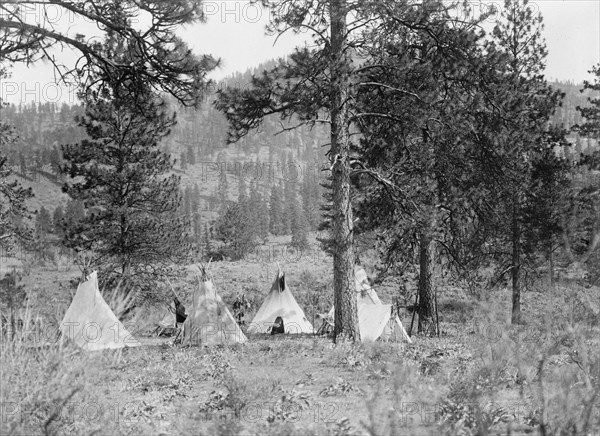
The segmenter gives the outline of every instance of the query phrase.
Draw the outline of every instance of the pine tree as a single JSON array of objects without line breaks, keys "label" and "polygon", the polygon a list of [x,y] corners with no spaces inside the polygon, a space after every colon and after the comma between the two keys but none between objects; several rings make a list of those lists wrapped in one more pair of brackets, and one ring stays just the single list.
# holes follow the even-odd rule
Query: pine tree
[{"label": "pine tree", "polygon": [[291,234],[292,220],[296,209],[298,205],[298,200],[296,192],[296,183],[295,179],[291,178],[292,179],[285,178],[283,182],[284,201],[283,218],[284,230],[284,234],[288,235]]},{"label": "pine tree", "polygon": [[193,191],[191,195],[191,202],[192,210],[194,213],[198,213],[200,209],[200,192],[199,187],[197,183],[195,183],[194,186]]},{"label": "pine tree", "polygon": [[272,185],[271,189],[269,205],[270,229],[271,234],[278,236],[284,234],[285,228],[284,224],[283,209],[283,197],[280,185],[276,183]]},{"label": "pine tree", "polygon": [[521,303],[522,271],[525,260],[523,249],[523,234],[524,218],[523,211],[527,201],[525,187],[531,176],[532,152],[545,134],[550,116],[559,102],[560,94],[549,87],[543,76],[547,51],[541,33],[543,22],[541,15],[535,15],[533,8],[528,5],[528,0],[505,0],[503,12],[493,31],[494,41],[507,59],[503,80],[497,91],[504,93],[502,104],[507,114],[499,138],[502,154],[508,163],[503,181],[504,191],[498,198],[499,214],[499,224],[509,222],[511,227],[504,230],[510,237],[510,271],[512,282],[512,300],[511,323],[516,324],[521,323]]},{"label": "pine tree", "polygon": [[53,213],[53,226],[55,234],[56,234],[61,237],[63,236],[62,227],[63,229],[64,211],[62,205],[58,205],[55,209]]},{"label": "pine tree", "polygon": [[306,219],[311,230],[316,228],[319,223],[318,213],[319,201],[317,177],[316,173],[317,169],[314,165],[314,162],[311,158],[307,163],[301,187],[301,191],[302,205]]},{"label": "pine tree", "polygon": [[[586,182],[577,186],[573,196],[573,204],[569,214],[565,219],[565,232],[564,237],[566,251],[570,262],[593,262],[593,256],[600,244],[600,186],[597,178],[588,177]],[[594,174],[600,171],[600,125],[600,98],[598,94],[600,90],[600,64],[592,67],[589,73],[595,77],[593,82],[586,80],[580,92],[591,91],[592,93],[587,99],[588,105],[584,107],[578,106],[576,109],[583,119],[581,123],[573,126],[573,130],[583,137],[588,138],[588,145],[593,140],[597,148],[586,155],[580,162],[580,167],[576,170],[582,175],[586,172]],[[575,247],[577,240],[585,242],[579,247]],[[595,270],[597,265],[592,265],[589,270]],[[578,250],[580,255],[576,256]]]},{"label": "pine tree", "polygon": [[44,206],[43,205],[36,215],[36,230],[43,234],[53,233],[53,225],[52,218],[48,210]]},{"label": "pine tree", "polygon": [[187,146],[187,162],[188,164],[193,166],[196,162],[196,158],[194,150],[191,144]]},{"label": "pine tree", "polygon": [[[67,227],[65,243],[72,248],[91,250],[95,255],[95,263],[110,275],[118,277],[148,292],[154,292],[156,274],[166,274],[173,263],[179,265],[183,264],[188,254],[184,223],[174,217],[181,201],[179,191],[180,179],[169,174],[173,167],[170,158],[161,152],[159,144],[169,133],[175,122],[164,101],[152,92],[145,82],[118,76],[103,78],[107,85],[99,90],[81,94],[86,104],[85,115],[78,118],[79,124],[85,128],[89,137],[78,144],[63,146],[64,164],[63,171],[73,179],[64,185],[63,190],[75,200],[84,204],[87,212],[76,227]],[[136,53],[125,41],[116,39],[107,42],[106,49],[115,53],[115,62],[125,62]]]},{"label": "pine tree", "polygon": [[294,204],[292,211],[292,219],[291,230],[292,236],[291,243],[292,247],[302,251],[307,249],[309,247],[308,238],[309,224],[303,209],[297,200]]},{"label": "pine tree", "polygon": [[246,181],[244,176],[241,172],[237,174],[239,174],[238,181],[238,203],[243,203],[248,201],[248,191]]},{"label": "pine tree", "polygon": [[49,234],[52,233],[52,219],[47,209],[43,207],[38,212],[36,216],[35,225],[34,239],[33,243],[37,259],[44,260],[48,255],[48,250],[50,243],[49,238]]},{"label": "pine tree", "polygon": [[69,233],[79,231],[77,230],[80,226],[82,221],[85,219],[86,213],[83,201],[75,199],[71,199],[67,202],[64,213],[64,218],[61,222],[61,233],[65,236]]},{"label": "pine tree", "polygon": [[180,157],[180,169],[185,172],[188,168],[188,164],[187,157],[185,152],[181,152]]},{"label": "pine tree", "polygon": [[[32,239],[31,230],[26,227],[23,223],[23,218],[30,216],[30,212],[25,201],[34,196],[31,188],[23,188],[20,183],[10,177],[12,172],[8,164],[8,158],[4,155],[4,151],[10,148],[16,144],[18,137],[13,127],[1,121],[2,119],[2,102],[0,99],[0,243],[5,247],[12,247],[18,243],[25,243]],[[3,78],[5,73],[0,69],[0,79]],[[21,152],[19,156],[23,156]]]},{"label": "pine tree", "polygon": [[16,272],[6,273],[6,275],[0,279],[0,301],[4,307],[3,308],[3,312],[7,312],[7,320],[6,333],[9,340],[14,337],[16,320],[15,317],[15,311],[22,306],[27,296],[24,284],[20,281],[21,279],[20,275]]},{"label": "pine tree", "polygon": [[19,152],[19,156],[20,170],[21,174],[26,177],[27,175],[27,169],[28,169],[24,153],[23,152]]},{"label": "pine tree", "polygon": [[193,196],[192,189],[189,185],[185,187],[183,200],[185,215],[189,217],[190,217],[194,214],[193,205]]},{"label": "pine tree", "polygon": [[[91,0],[84,2],[61,1],[51,2],[42,2],[30,0],[0,3],[2,19],[2,62],[33,63],[38,60],[48,60],[59,77],[68,82],[72,80],[89,89],[96,87],[101,88],[117,79],[125,83],[142,82],[158,92],[169,94],[179,102],[189,106],[198,106],[204,96],[206,74],[218,65],[218,61],[210,56],[196,56],[177,33],[181,26],[202,22],[205,16],[200,0],[184,0],[165,4],[161,2],[144,4],[129,0],[114,2]],[[135,54],[123,62],[115,62],[115,51],[108,49],[104,43],[99,41],[98,35],[104,40],[119,39],[126,42]],[[74,22],[88,22],[94,33],[80,34],[57,28],[55,20],[46,18],[50,17],[67,17]],[[59,47],[75,53],[78,58],[69,66],[48,57],[48,47]],[[38,19],[26,20],[23,16],[23,10],[35,11]],[[37,112],[35,105],[31,105],[28,112],[33,115]],[[70,117],[64,116],[61,108],[61,121],[65,121]]]},{"label": "pine tree", "polygon": [[216,223],[216,239],[225,244],[226,254],[231,260],[237,260],[241,259],[251,251],[256,246],[255,229],[249,224],[246,206],[238,203],[231,203],[219,216]]},{"label": "pine tree", "polygon": [[[251,181],[249,198],[248,203],[249,221],[254,229],[260,229],[261,224],[260,221],[260,211],[262,200],[261,196],[258,190],[258,184]],[[258,232],[260,236],[260,232]]]},{"label": "pine tree", "polygon": [[225,170],[225,165],[220,166],[221,170],[219,176],[218,188],[217,192],[218,194],[219,208],[226,209],[228,202],[228,185],[227,174]]},{"label": "pine tree", "polygon": [[270,230],[270,212],[266,194],[260,196],[260,206],[258,210],[258,215],[259,231],[258,233],[263,242],[266,242],[268,238]]}]

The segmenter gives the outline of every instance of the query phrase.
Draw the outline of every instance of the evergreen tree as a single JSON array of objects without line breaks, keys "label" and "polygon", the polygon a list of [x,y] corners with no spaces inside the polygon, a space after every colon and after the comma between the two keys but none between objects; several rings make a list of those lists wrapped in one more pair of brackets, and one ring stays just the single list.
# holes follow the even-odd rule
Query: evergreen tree
[{"label": "evergreen tree", "polygon": [[[565,232],[564,236],[565,248],[570,262],[592,262],[598,259],[593,257],[600,245],[600,183],[597,177],[590,176],[600,171],[600,98],[598,94],[600,90],[600,64],[597,64],[588,72],[594,76],[593,82],[586,80],[580,92],[589,91],[593,92],[587,99],[588,105],[584,107],[578,106],[576,109],[583,119],[579,124],[573,126],[573,130],[583,137],[587,138],[589,142],[594,141],[597,149],[591,150],[581,161],[577,172],[582,176],[586,173],[591,174],[577,186],[575,186],[572,195],[573,203],[570,208],[568,215],[564,217],[565,225]],[[597,269],[594,264],[589,270]]]},{"label": "evergreen tree", "polygon": [[181,152],[180,157],[180,169],[183,171],[187,171],[188,166],[187,157],[185,152]]},{"label": "evergreen tree", "polygon": [[3,310],[3,313],[7,313],[7,322],[6,329],[7,339],[11,340],[14,336],[16,320],[15,313],[16,310],[23,306],[27,296],[24,284],[21,281],[21,276],[15,272],[5,274],[5,276],[0,279],[0,306]]},{"label": "evergreen tree", "polygon": [[272,185],[271,189],[269,205],[269,214],[270,230],[271,234],[276,235],[283,235],[285,231],[283,212],[283,197],[281,188],[279,184],[276,183]]},{"label": "evergreen tree", "polygon": [[62,205],[58,205],[55,209],[53,213],[53,220],[52,218],[54,231],[58,236],[62,237],[63,236],[62,227],[63,229],[64,211]]},{"label": "evergreen tree", "polygon": [[[283,217],[284,231],[285,235],[291,234],[291,230],[293,217],[298,204],[296,188],[296,177],[295,170],[287,173],[286,177],[284,177],[283,185],[284,199],[284,213]],[[288,167],[294,168],[290,162]]]},{"label": "evergreen tree", "polygon": [[19,152],[19,159],[20,167],[20,171],[23,176],[27,176],[27,165],[24,153],[23,152]]},{"label": "evergreen tree", "polygon": [[[248,210],[249,220],[251,224],[254,229],[259,230],[261,225],[260,221],[261,217],[260,214],[260,210],[262,203],[262,199],[260,194],[258,190],[258,184],[251,181],[250,190],[248,205]],[[261,232],[257,232],[258,234]]]},{"label": "evergreen tree", "polygon": [[76,199],[75,200],[71,199],[67,203],[64,214],[64,219],[61,224],[61,229],[63,234],[72,232],[76,232],[79,227],[81,222],[85,219],[86,214],[84,205],[83,201]]},{"label": "evergreen tree", "polygon": [[292,233],[291,246],[299,250],[305,250],[309,247],[308,238],[309,224],[303,209],[299,203],[296,200],[292,209],[292,216],[291,233]]},{"label": "evergreen tree", "polygon": [[260,205],[258,209],[258,234],[262,241],[266,242],[269,235],[270,229],[270,216],[269,205],[267,199],[267,195],[260,195],[259,193],[260,197]]},{"label": "evergreen tree", "polygon": [[[89,137],[78,144],[63,146],[64,165],[63,171],[71,176],[72,180],[64,185],[63,190],[74,199],[84,204],[88,212],[76,227],[68,227],[64,240],[71,248],[91,250],[95,256],[95,264],[103,266],[106,272],[148,292],[154,292],[156,275],[168,273],[170,266],[183,264],[188,254],[184,223],[174,217],[181,201],[179,190],[180,178],[169,174],[172,168],[171,159],[161,152],[159,144],[169,133],[175,122],[164,101],[152,92],[146,83],[124,75],[101,78],[107,85],[99,90],[81,94],[86,104],[85,115],[78,118],[79,124],[85,128]],[[126,62],[137,54],[127,41],[112,39],[106,42],[106,50],[115,54],[114,62]]]},{"label": "evergreen tree", "polygon": [[494,41],[506,58],[506,66],[503,70],[503,80],[498,85],[496,92],[503,94],[502,109],[506,114],[498,137],[501,153],[506,160],[505,175],[502,180],[503,189],[499,193],[497,205],[499,206],[497,228],[502,230],[508,237],[511,253],[509,263],[512,285],[512,300],[511,323],[516,324],[521,322],[521,304],[522,271],[525,260],[523,249],[524,208],[527,202],[525,186],[529,183],[532,172],[533,152],[546,133],[548,120],[554,109],[559,104],[560,94],[549,87],[543,76],[547,51],[541,33],[543,22],[541,15],[535,15],[527,0],[505,0],[503,12],[493,31]]},{"label": "evergreen tree", "polygon": [[187,163],[190,165],[195,165],[196,161],[196,158],[194,150],[191,144],[187,146]]},{"label": "evergreen tree", "polygon": [[237,174],[239,174],[238,181],[238,203],[242,204],[248,201],[248,191],[246,182],[245,178],[241,172]]},{"label": "evergreen tree", "polygon": [[40,234],[44,234],[53,233],[53,225],[52,218],[49,212],[43,205],[36,215],[36,229]]},{"label": "evergreen tree", "polygon": [[575,146],[574,145],[575,155],[575,159],[578,163],[582,158],[583,152],[582,141],[580,135],[576,133]]},{"label": "evergreen tree", "polygon": [[250,224],[248,219],[247,210],[244,206],[238,203],[231,203],[227,208],[218,218],[216,224],[216,239],[222,242],[225,247],[225,254],[232,260],[237,260],[241,259],[256,247],[255,229]]},{"label": "evergreen tree", "polygon": [[[166,4],[161,2],[141,4],[131,0],[112,2],[93,0],[82,2],[63,1],[45,2],[30,0],[0,3],[2,46],[2,61],[32,63],[38,60],[49,60],[58,76],[67,81],[74,79],[86,88],[103,87],[117,79],[123,82],[143,82],[153,89],[171,95],[178,101],[189,106],[199,105],[203,98],[205,75],[218,65],[218,61],[210,56],[198,56],[193,54],[188,46],[177,34],[180,27],[203,21],[202,1],[184,0]],[[98,42],[98,32],[102,38],[126,41],[134,55],[125,62],[115,62],[115,51],[107,50],[104,44]],[[55,21],[46,17],[67,17],[71,20],[90,23],[95,35],[75,33],[57,27]],[[64,65],[49,57],[47,51],[51,47],[68,48],[79,56],[73,65]],[[33,11],[46,19],[24,20],[23,10]],[[32,115],[38,113],[34,103],[28,111]],[[61,109],[61,118],[63,122],[70,118]]]},{"label": "evergreen tree", "polygon": [[567,209],[572,190],[571,183],[571,166],[565,158],[560,157],[556,151],[566,144],[565,132],[560,129],[555,129],[549,132],[539,151],[534,154],[530,184],[527,190],[527,201],[523,209],[524,221],[524,253],[534,259],[538,253],[543,253],[549,264],[549,277],[552,285],[555,280],[555,252],[562,244],[560,236],[564,233],[563,226],[563,218]]},{"label": "evergreen tree", "polygon": [[[23,223],[22,219],[29,216],[30,212],[25,201],[34,196],[31,188],[24,188],[16,180],[12,180],[11,176],[12,172],[8,164],[8,160],[4,152],[16,144],[18,137],[13,127],[1,121],[2,119],[2,102],[0,99],[0,243],[4,247],[11,247],[18,243],[22,243],[31,239],[31,231]],[[0,69],[0,79],[4,77],[4,72]]]},{"label": "evergreen tree", "polygon": [[48,210],[43,207],[37,212],[35,223],[35,231],[33,245],[34,245],[35,255],[39,260],[45,260],[48,255],[48,249],[50,244],[49,235],[52,231],[52,219]]},{"label": "evergreen tree", "polygon": [[219,208],[226,209],[228,204],[228,182],[224,164],[220,166],[221,170],[219,176],[218,188],[217,192],[218,194]]},{"label": "evergreen tree", "polygon": [[184,216],[189,217],[191,217],[194,212],[192,206],[192,191],[189,185],[184,188],[183,193],[183,210]]},{"label": "evergreen tree", "polygon": [[318,203],[318,199],[315,195],[316,173],[315,175],[312,161],[308,161],[302,182],[301,189],[302,207],[308,224],[311,229],[315,229],[319,222],[317,215]]},{"label": "evergreen tree", "polygon": [[195,213],[199,212],[200,208],[200,192],[199,187],[197,183],[195,183],[194,186],[193,191],[191,194],[191,203],[192,211]]}]

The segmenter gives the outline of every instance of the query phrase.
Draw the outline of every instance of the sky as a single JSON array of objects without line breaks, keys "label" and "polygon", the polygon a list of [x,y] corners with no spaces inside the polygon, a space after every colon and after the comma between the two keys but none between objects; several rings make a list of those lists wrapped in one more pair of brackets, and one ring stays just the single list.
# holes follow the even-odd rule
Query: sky
[{"label": "sky", "polygon": [[[180,33],[197,54],[208,53],[222,59],[221,67],[209,76],[215,80],[254,67],[267,60],[282,56],[290,52],[294,46],[304,44],[307,35],[293,35],[287,32],[275,42],[275,37],[265,35],[265,27],[269,19],[269,11],[245,0],[205,0],[203,8],[208,21],[182,29]],[[546,77],[551,80],[571,80],[578,83],[591,78],[588,72],[593,65],[600,63],[600,0],[532,0],[529,4],[544,17],[545,29],[543,35],[546,40],[548,51]],[[33,65],[15,65],[12,69],[12,77],[0,82],[0,96],[5,101],[16,103],[20,101],[65,101],[72,104],[76,101],[74,89],[57,86],[54,73],[49,63],[37,63]],[[81,24],[73,22],[69,17],[62,17],[61,25],[69,25],[69,31],[89,34],[93,27],[88,23]],[[487,1],[471,0],[474,14],[492,4],[502,9],[503,0]],[[55,52],[56,58],[67,64],[75,62],[76,56],[67,50]]]}]

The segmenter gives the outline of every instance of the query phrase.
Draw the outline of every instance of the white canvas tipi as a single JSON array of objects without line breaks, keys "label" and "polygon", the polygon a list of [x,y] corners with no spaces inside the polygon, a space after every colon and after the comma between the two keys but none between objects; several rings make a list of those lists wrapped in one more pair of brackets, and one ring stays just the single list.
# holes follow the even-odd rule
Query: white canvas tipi
[{"label": "white canvas tipi", "polygon": [[202,345],[243,343],[247,341],[246,337],[239,327],[235,320],[217,292],[212,281],[209,277],[204,267],[202,267],[198,287],[194,292],[193,297],[192,306],[183,325],[183,332],[182,345]]},{"label": "white canvas tipi", "polygon": [[[398,316],[394,314],[392,305],[382,303],[375,291],[369,284],[367,275],[363,268],[357,267],[355,270],[355,279],[359,327],[362,341],[374,341],[378,339],[389,341],[404,341],[408,343],[412,343],[412,341],[406,332]],[[324,333],[332,329],[334,325],[334,307],[332,307],[323,322],[318,332]]]},{"label": "white canvas tipi", "polygon": [[86,281],[80,284],[74,297],[60,325],[60,330],[63,338],[67,338],[84,349],[90,351],[108,349],[119,349],[127,346],[132,347],[141,345],[125,328],[115,315],[103,298],[99,291],[96,271],[88,276]]},{"label": "white canvas tipi", "polygon": [[268,333],[275,323],[276,319],[280,317],[283,322],[284,333],[294,334],[307,333],[314,333],[313,327],[306,317],[303,311],[296,301],[286,284],[285,277],[280,268],[279,270],[270,291],[248,328],[248,333]]}]

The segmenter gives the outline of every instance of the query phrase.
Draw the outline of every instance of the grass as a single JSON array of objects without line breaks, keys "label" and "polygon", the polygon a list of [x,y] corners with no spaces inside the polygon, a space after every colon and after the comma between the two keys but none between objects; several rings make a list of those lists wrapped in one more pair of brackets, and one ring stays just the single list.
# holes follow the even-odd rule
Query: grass
[{"label": "grass", "polygon": [[[600,430],[600,329],[598,325],[597,292],[589,288],[567,284],[523,294],[526,325],[508,325],[510,293],[506,290],[496,291],[477,303],[442,295],[442,335],[438,338],[417,337],[414,345],[383,343],[334,345],[324,337],[250,336],[247,344],[224,347],[174,348],[169,339],[150,338],[149,333],[161,310],[150,310],[126,324],[146,346],[116,351],[85,353],[68,345],[32,349],[25,340],[3,341],[0,352],[0,434],[100,434],[329,435],[449,435],[522,434],[561,435],[597,434]],[[260,302],[267,293],[276,271],[256,262],[212,263],[211,267],[219,293],[229,305],[244,287]],[[53,328],[71,299],[70,278],[78,276],[78,270],[64,271],[33,269],[26,279],[31,300]],[[291,289],[308,314],[318,311],[318,304],[311,305],[311,291],[327,288],[331,262],[303,261],[284,265]],[[194,280],[193,270],[175,286],[188,299]],[[405,313],[405,325],[411,320]]]}]

